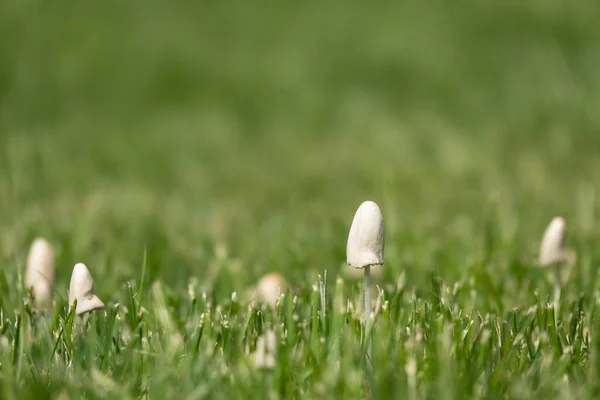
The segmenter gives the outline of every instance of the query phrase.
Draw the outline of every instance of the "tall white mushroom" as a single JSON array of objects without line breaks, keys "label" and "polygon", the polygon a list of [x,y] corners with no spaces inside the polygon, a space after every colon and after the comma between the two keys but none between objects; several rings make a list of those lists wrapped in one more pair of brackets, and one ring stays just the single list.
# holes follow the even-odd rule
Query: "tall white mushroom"
[{"label": "tall white mushroom", "polygon": [[[350,230],[347,245],[347,263],[352,267],[359,269],[364,269],[364,299],[365,321],[369,318],[371,311],[370,276],[370,267],[376,265],[382,265],[384,262],[384,252],[385,236],[383,218],[380,208],[375,202],[369,201],[365,201],[359,207],[354,216]],[[370,361],[371,355],[371,339],[368,337],[367,353],[367,357]]]},{"label": "tall white mushroom", "polygon": [[554,277],[554,295],[555,309],[558,309],[558,302],[560,298],[562,278],[561,277],[561,271],[567,263],[571,265],[575,262],[575,252],[565,248],[566,226],[565,220],[561,217],[555,217],[546,229],[540,247],[539,263],[541,267],[553,269]]},{"label": "tall white mushroom", "polygon": [[77,299],[76,314],[81,315],[85,313],[104,308],[104,303],[94,294],[94,281],[87,267],[81,263],[77,263],[74,267],[70,282],[69,297],[69,305],[72,306],[74,300]]},{"label": "tall white mushroom", "polygon": [[49,242],[42,238],[36,238],[32,243],[28,257],[25,278],[25,286],[32,289],[35,305],[38,310],[45,309],[51,309],[52,305],[52,286],[55,276],[54,256],[52,248]]}]

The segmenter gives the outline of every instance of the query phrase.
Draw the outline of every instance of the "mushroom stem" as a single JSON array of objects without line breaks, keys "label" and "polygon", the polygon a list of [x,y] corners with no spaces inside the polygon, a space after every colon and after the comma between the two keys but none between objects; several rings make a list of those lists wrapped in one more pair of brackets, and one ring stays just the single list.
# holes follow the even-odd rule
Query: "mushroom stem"
[{"label": "mushroom stem", "polygon": [[[365,326],[365,333],[367,333],[366,330],[367,322],[369,319],[371,311],[371,305],[370,282],[370,267],[368,264],[364,269],[364,304]],[[369,337],[366,338],[367,342],[367,350],[366,357],[367,365],[371,365],[372,353],[372,343],[370,334],[369,332]]]},{"label": "mushroom stem", "polygon": [[553,300],[554,306],[555,318],[558,318],[559,310],[559,304],[561,293],[561,286],[560,269],[560,265],[558,264],[554,266],[554,295]]}]

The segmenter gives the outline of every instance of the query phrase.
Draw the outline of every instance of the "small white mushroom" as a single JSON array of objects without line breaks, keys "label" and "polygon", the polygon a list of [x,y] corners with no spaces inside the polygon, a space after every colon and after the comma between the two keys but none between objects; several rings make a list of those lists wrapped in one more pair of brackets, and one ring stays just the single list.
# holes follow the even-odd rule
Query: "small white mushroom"
[{"label": "small white mushroom", "polygon": [[55,276],[54,256],[52,248],[48,241],[42,238],[37,238],[32,243],[28,257],[25,278],[25,286],[32,289],[35,305],[40,310],[44,308],[51,309],[52,303],[52,286]]},{"label": "small white mushroom", "polygon": [[261,300],[268,304],[272,307],[275,308],[277,301],[280,296],[287,288],[287,283],[282,275],[278,273],[270,273],[263,276],[259,281],[257,285],[255,295]]},{"label": "small white mushroom", "polygon": [[[382,265],[384,262],[384,255],[385,235],[383,217],[380,208],[375,202],[369,201],[365,201],[359,207],[354,216],[350,230],[347,245],[347,263],[354,268],[364,269],[364,305],[365,319],[371,312],[370,269],[374,265]],[[372,350],[371,339],[368,337],[367,356],[368,363],[370,363]]]},{"label": "small white mushroom", "polygon": [[567,253],[565,247],[566,224],[564,219],[560,217],[555,217],[546,229],[540,247],[540,257],[539,261],[540,265],[545,267],[548,266],[566,261]]},{"label": "small white mushroom", "polygon": [[104,303],[94,294],[94,281],[87,267],[81,263],[77,263],[74,267],[71,279],[69,293],[69,303],[71,308],[74,300],[77,299],[76,314],[81,315],[85,313],[104,308]]},{"label": "small white mushroom", "polygon": [[565,247],[566,229],[566,221],[561,217],[555,217],[546,229],[544,233],[540,247],[539,262],[540,266],[546,268],[552,268],[554,276],[554,308],[558,314],[558,309],[562,283],[566,280],[575,261],[575,252]]}]

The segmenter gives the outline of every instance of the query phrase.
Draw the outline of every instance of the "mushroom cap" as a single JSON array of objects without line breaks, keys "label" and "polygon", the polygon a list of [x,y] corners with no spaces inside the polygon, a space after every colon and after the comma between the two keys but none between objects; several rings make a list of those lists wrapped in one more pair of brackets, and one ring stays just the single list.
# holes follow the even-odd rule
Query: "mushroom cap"
[{"label": "mushroom cap", "polygon": [[44,238],[38,238],[33,241],[30,249],[27,262],[27,267],[25,279],[27,287],[32,286],[42,278],[43,280],[53,282],[55,273],[54,262],[54,255],[50,244]]},{"label": "mushroom cap", "polygon": [[566,225],[565,220],[561,217],[555,217],[546,229],[540,247],[540,257],[539,261],[541,266],[548,266],[560,262],[566,261],[567,253],[564,245],[566,233]]},{"label": "mushroom cap", "polygon": [[42,238],[36,238],[33,242],[30,249],[27,261],[27,265],[25,277],[25,284],[27,288],[32,288],[33,293],[36,305],[39,306],[51,304],[52,298],[52,285],[55,275],[54,256],[52,248],[48,241]]},{"label": "mushroom cap", "polygon": [[359,207],[354,216],[350,230],[347,245],[347,263],[352,267],[361,269],[367,266],[374,265],[380,265],[384,263],[384,254],[385,236],[383,218],[380,208],[375,202],[369,201],[365,201]]},{"label": "mushroom cap", "polygon": [[95,294],[91,294],[91,295],[78,299],[76,310],[76,314],[79,315],[96,310],[102,309],[104,308],[104,304]]},{"label": "mushroom cap", "polygon": [[69,305],[72,306],[74,300],[77,299],[77,305],[76,312],[78,316],[86,312],[104,308],[104,303],[94,294],[94,281],[87,267],[81,263],[77,263],[74,267],[71,279],[69,293]]},{"label": "mushroom cap", "polygon": [[[347,268],[346,263],[344,263],[341,270],[341,274],[345,279],[354,280],[362,280],[364,277],[364,273],[362,269],[354,268]],[[370,276],[373,281],[379,281],[383,278],[384,274],[384,270],[382,266],[373,265],[370,271]]]},{"label": "mushroom cap", "polygon": [[257,285],[257,295],[264,301],[274,307],[276,304],[278,298],[282,292],[286,290],[287,286],[287,283],[281,274],[277,273],[269,273],[262,277],[259,281]]}]

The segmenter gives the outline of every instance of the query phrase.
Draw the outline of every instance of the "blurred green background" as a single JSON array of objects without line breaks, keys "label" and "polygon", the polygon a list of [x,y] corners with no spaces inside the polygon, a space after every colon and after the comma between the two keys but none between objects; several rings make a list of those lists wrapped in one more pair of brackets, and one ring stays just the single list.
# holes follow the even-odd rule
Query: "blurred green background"
[{"label": "blurred green background", "polygon": [[521,267],[534,261],[541,232],[554,215],[564,215],[571,229],[571,243],[584,253],[574,278],[575,292],[590,289],[598,260],[596,219],[598,204],[595,190],[600,178],[600,12],[596,1],[405,1],[378,5],[356,2],[165,2],[153,1],[56,2],[2,0],[0,6],[0,260],[5,268],[22,268],[31,239],[43,234],[58,247],[59,287],[66,290],[72,264],[86,261],[96,278],[99,295],[116,301],[127,297],[123,282],[138,278],[145,246],[151,280],[162,279],[173,287],[185,287],[192,276],[218,297],[226,297],[268,271],[279,271],[299,286],[313,282],[316,272],[335,274],[343,266],[347,233],[355,208],[365,199],[379,202],[387,223],[386,278],[391,283],[405,270],[408,286],[427,291],[431,271],[452,282],[469,275],[475,287],[495,294],[508,306],[519,301],[513,293],[529,293]]}]

